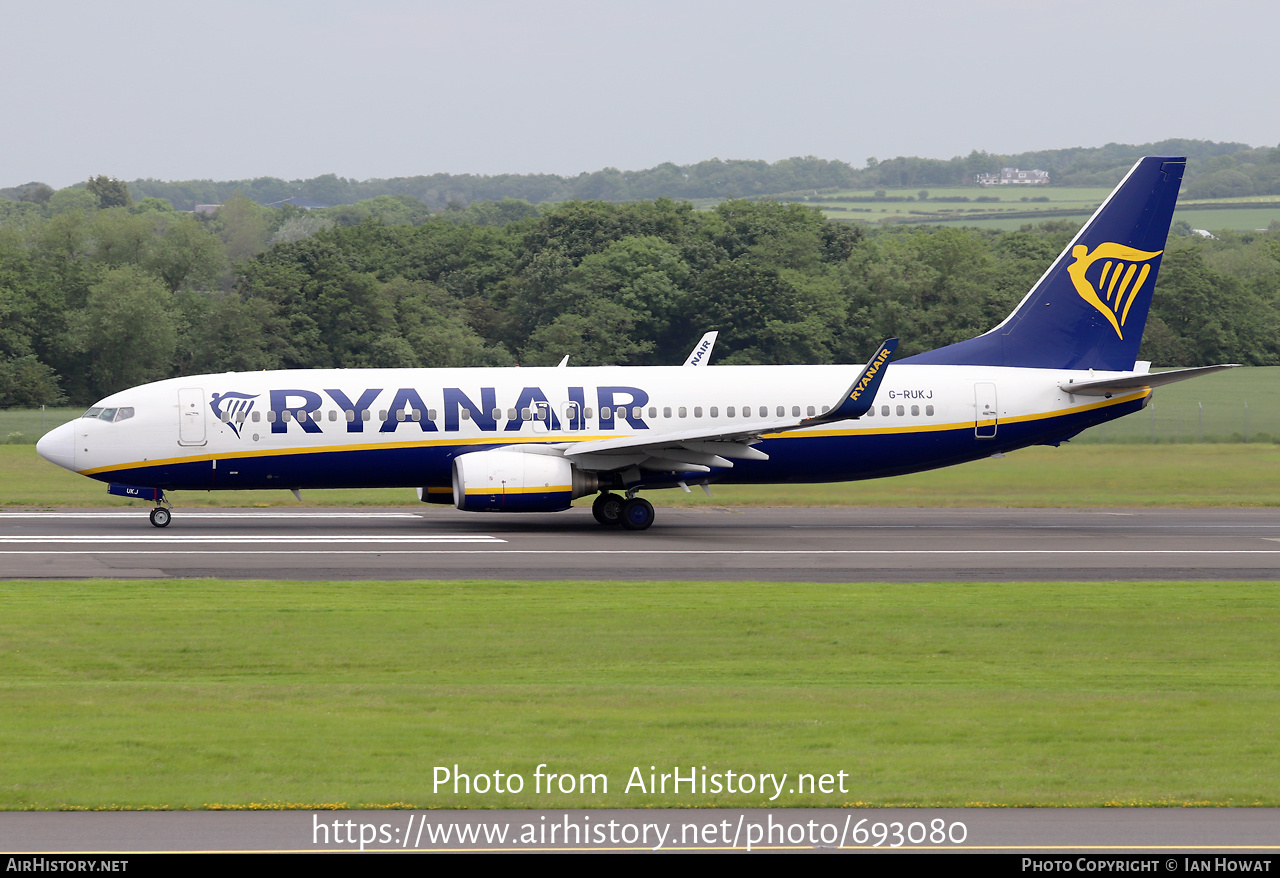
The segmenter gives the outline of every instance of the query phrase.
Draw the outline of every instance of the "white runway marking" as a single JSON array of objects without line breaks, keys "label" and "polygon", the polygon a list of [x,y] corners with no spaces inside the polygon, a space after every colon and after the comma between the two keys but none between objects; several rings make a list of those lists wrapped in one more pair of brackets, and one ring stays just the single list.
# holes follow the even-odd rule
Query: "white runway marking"
[{"label": "white runway marking", "polygon": [[[303,551],[277,550],[236,550],[220,547],[203,550],[141,550],[129,551],[84,549],[78,550],[49,549],[45,551],[0,549],[0,555],[68,555],[79,554],[102,555],[199,555],[206,554],[233,555],[350,555],[501,554],[588,556],[601,555],[667,555],[822,556],[836,555],[859,556],[957,556],[974,555],[997,556],[1032,555],[1142,556],[1215,556],[1280,555],[1280,549],[1252,550],[1034,550],[1009,550],[987,549],[961,550],[657,550],[635,549],[599,550],[546,550],[501,548],[489,549],[427,549],[413,550],[401,549],[329,550],[319,547]],[[476,540],[498,544],[506,542],[497,538],[488,537]],[[19,543],[36,543],[40,540],[10,540]],[[133,542],[132,538],[120,542]]]},{"label": "white runway marking", "polygon": [[[180,510],[174,515],[183,519],[315,519],[351,519],[358,520],[381,519],[397,519],[420,520],[422,516],[413,512],[277,512],[273,511],[215,512],[191,512]],[[136,507],[131,509],[114,512],[14,512],[0,511],[0,522],[14,518],[57,519],[115,519],[139,517],[150,507]]]},{"label": "white runway marking", "polygon": [[165,543],[172,544],[215,544],[221,546],[241,544],[304,544],[385,543],[392,544],[415,543],[506,543],[502,539],[488,535],[375,535],[353,536],[329,535],[301,535],[279,536],[249,535],[195,535],[191,536],[149,534],[128,536],[112,535],[64,536],[0,536],[0,544],[113,544]]},{"label": "white runway marking", "polygon": [[[793,529],[840,530],[942,530],[950,529],[965,530],[980,529],[993,526],[983,523],[974,524],[936,525],[847,525],[843,524],[821,525],[787,525]],[[1197,529],[1236,529],[1259,528],[1275,529],[1280,528],[1280,524],[1231,524],[1227,525],[1184,523],[1173,524],[1125,525],[1128,530],[1174,530]],[[1077,523],[1057,525],[1025,524],[1010,525],[1010,530],[1078,529],[1089,526],[1085,520]]]}]

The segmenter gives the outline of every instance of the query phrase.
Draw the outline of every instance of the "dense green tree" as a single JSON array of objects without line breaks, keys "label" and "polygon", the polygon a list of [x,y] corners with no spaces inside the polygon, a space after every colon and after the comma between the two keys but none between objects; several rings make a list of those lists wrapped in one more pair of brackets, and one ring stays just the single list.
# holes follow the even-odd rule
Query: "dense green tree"
[{"label": "dense green tree", "polygon": [[103,209],[112,208],[127,208],[132,206],[133,200],[126,184],[120,180],[100,175],[89,179],[85,187],[96,199],[98,207]]},{"label": "dense green tree", "polygon": [[255,203],[241,193],[236,193],[225,201],[218,209],[211,226],[217,233],[223,244],[227,258],[233,262],[238,262],[260,253],[267,248],[272,231],[272,216],[270,210]]},{"label": "dense green tree", "polygon": [[68,340],[70,348],[86,357],[85,390],[95,398],[132,386],[165,377],[170,373],[177,342],[177,323],[171,307],[171,295],[162,282],[133,265],[106,269],[98,281],[89,288],[85,306],[68,318]]}]

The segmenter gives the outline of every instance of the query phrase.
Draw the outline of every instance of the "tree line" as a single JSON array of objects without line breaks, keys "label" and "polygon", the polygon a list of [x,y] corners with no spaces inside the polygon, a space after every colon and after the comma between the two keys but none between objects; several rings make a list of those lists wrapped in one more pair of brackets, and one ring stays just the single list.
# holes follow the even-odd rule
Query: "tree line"
[{"label": "tree line", "polygon": [[[1052,186],[1114,186],[1137,159],[1145,155],[1186,155],[1189,160],[1183,197],[1208,198],[1280,194],[1280,149],[1255,149],[1247,144],[1178,139],[1137,145],[1120,144],[1008,154],[975,152],[945,160],[903,156],[882,161],[870,157],[862,169],[841,161],[799,156],[775,162],[713,159],[688,165],[664,164],[638,171],[621,171],[612,167],[568,177],[550,174],[502,175],[440,174],[359,181],[328,174],[305,180],[286,181],[272,176],[233,181],[167,181],[141,179],[125,184],[131,200],[164,199],[176,210],[190,211],[200,204],[222,204],[238,192],[260,204],[275,204],[297,198],[327,206],[350,205],[381,197],[406,199],[426,211],[436,212],[451,206],[465,207],[476,202],[515,199],[535,204],[582,200],[621,202],[662,198],[711,200],[862,189],[968,185],[977,174],[996,172],[1003,167],[1049,170]],[[54,195],[51,186],[34,182],[0,190],[0,200],[39,205]]]},{"label": "tree line", "polygon": [[[553,365],[568,353],[572,364],[678,364],[704,330],[719,329],[715,363],[860,363],[885,336],[901,337],[900,357],[974,336],[1002,320],[1070,239],[1077,226],[1061,220],[1010,232],[924,227],[865,228],[827,220],[811,207],[765,201],[730,200],[706,211],[669,198],[625,203],[577,201],[538,208],[520,201],[479,202],[434,213],[388,195],[365,202],[341,224],[323,212],[263,208],[240,194],[209,216],[179,213],[157,197],[121,205],[119,188],[102,185],[58,191],[33,210],[0,211],[0,405],[85,404],[128,386],[172,376],[231,370],[334,367]],[[1217,361],[1280,364],[1280,235],[1265,233],[1171,237],[1141,355],[1161,365],[1199,365]]]}]

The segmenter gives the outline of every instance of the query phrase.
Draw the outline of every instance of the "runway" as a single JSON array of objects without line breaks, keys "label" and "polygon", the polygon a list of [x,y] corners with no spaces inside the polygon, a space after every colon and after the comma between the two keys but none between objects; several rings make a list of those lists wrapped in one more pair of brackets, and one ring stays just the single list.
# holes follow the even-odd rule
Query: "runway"
[{"label": "runway", "polygon": [[601,528],[585,508],[557,514],[485,515],[440,508],[359,510],[177,510],[168,529],[152,528],[143,510],[0,511],[0,562],[3,578],[177,578],[204,577],[321,580],[404,579],[494,579],[858,581],[1074,581],[1192,579],[1280,579],[1280,509],[1202,510],[1132,509],[904,509],[726,508],[659,509],[657,524],[645,533]]}]

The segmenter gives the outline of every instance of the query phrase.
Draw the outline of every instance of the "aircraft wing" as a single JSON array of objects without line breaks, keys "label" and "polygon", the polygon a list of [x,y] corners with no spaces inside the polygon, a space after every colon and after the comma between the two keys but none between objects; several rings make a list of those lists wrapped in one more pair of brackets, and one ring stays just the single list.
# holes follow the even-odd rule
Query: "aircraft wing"
[{"label": "aircraft wing", "polygon": [[1067,393],[1090,396],[1110,396],[1117,393],[1124,393],[1137,389],[1157,387],[1236,367],[1241,364],[1219,364],[1209,366],[1167,371],[1156,373],[1138,373],[1088,381],[1072,381],[1061,384],[1060,388]]},{"label": "aircraft wing", "polygon": [[600,440],[592,440],[563,446],[563,454],[581,468],[589,470],[609,470],[632,466],[679,472],[709,472],[712,467],[732,467],[734,459],[767,460],[768,455],[750,446],[759,442],[762,435],[810,427],[829,422],[860,418],[871,406],[899,340],[887,339],[846,391],[820,415],[802,418],[798,416],[769,419],[664,434],[660,436],[636,435]]}]

